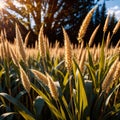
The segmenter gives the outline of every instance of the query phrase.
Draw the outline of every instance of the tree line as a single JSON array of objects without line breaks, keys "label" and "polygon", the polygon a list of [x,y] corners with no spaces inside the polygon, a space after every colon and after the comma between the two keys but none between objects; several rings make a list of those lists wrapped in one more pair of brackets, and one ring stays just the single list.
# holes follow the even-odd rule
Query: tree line
[{"label": "tree line", "polygon": [[[96,35],[95,41],[96,45],[101,39],[103,26],[107,15],[106,12],[106,1],[104,0],[104,2],[100,4],[98,4],[99,0],[73,0],[75,1],[69,0],[70,1],[64,0],[14,0],[15,2],[12,0],[5,0],[6,4],[5,8],[1,10],[0,23],[0,30],[6,29],[6,32],[8,40],[13,41],[15,37],[15,24],[17,23],[20,29],[22,35],[24,40],[27,33],[30,31],[30,33],[28,45],[30,45],[34,44],[37,39],[39,30],[42,25],[44,25],[44,34],[48,37],[50,42],[54,44],[56,40],[60,41],[61,45],[63,45],[63,38],[62,27],[64,27],[68,33],[70,37],[70,39],[73,44],[78,44],[77,37],[80,26],[88,12],[97,4],[97,8],[93,16],[86,34],[85,37],[85,42],[88,42],[89,39],[96,26],[100,24],[99,32],[97,33],[100,33]],[[107,32],[112,32],[113,29],[117,21],[115,17],[115,14],[114,14],[110,16],[109,28]],[[113,38],[114,40],[113,44],[114,43],[115,44],[118,40],[119,37],[120,39],[120,35],[119,30]]]}]

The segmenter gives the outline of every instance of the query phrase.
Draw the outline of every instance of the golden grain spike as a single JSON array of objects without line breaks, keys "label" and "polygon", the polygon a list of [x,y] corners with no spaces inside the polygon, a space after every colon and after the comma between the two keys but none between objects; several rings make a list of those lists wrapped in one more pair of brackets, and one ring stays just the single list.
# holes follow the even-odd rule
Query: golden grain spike
[{"label": "golden grain spike", "polygon": [[115,47],[116,48],[118,48],[120,45],[120,38]]},{"label": "golden grain spike", "polygon": [[117,34],[116,33],[120,27],[120,19],[115,26],[115,28],[113,30],[113,34]]},{"label": "golden grain spike", "polygon": [[101,25],[98,25],[93,32],[90,38],[89,43],[88,42],[89,48],[91,46],[93,42],[98,30],[100,26]]},{"label": "golden grain spike", "polygon": [[[113,79],[109,86],[111,86],[112,88],[113,84],[119,83],[118,82],[118,81],[120,77],[120,61],[118,61],[116,67],[115,71],[113,75]],[[106,91],[109,91],[110,89],[110,87],[108,87]]]},{"label": "golden grain spike", "polygon": [[118,49],[120,49],[119,45],[120,47],[120,40],[119,40],[116,45],[113,52],[114,53],[116,54],[118,52],[119,54],[120,50]]},{"label": "golden grain spike", "polygon": [[80,45],[79,51],[78,60],[80,61],[82,54],[82,53],[84,49],[84,41],[82,41]]},{"label": "golden grain spike", "polygon": [[110,31],[107,36],[106,44],[105,47],[108,48],[110,43],[111,38],[110,37]]},{"label": "golden grain spike", "polygon": [[10,53],[13,63],[17,66],[19,66],[19,61],[15,53],[11,47],[10,49]]},{"label": "golden grain spike", "polygon": [[3,53],[3,57],[6,58],[7,52],[5,44],[6,41],[5,36],[3,31],[1,31],[1,41],[3,48],[2,46],[3,51],[2,49]]},{"label": "golden grain spike", "polygon": [[22,84],[26,91],[29,93],[31,88],[30,87],[30,81],[27,75],[21,66],[19,64],[20,70],[20,75]]},{"label": "golden grain spike", "polygon": [[48,84],[48,80],[46,76],[44,74],[37,70],[33,69],[31,69],[31,70],[38,79],[39,80],[45,85],[47,86]]},{"label": "golden grain spike", "polygon": [[108,14],[106,19],[105,22],[103,29],[104,33],[106,32],[108,27],[110,16],[110,14]]},{"label": "golden grain spike", "polygon": [[86,56],[86,49],[84,50],[83,51],[79,65],[79,67],[81,71],[82,73],[84,69],[84,68],[85,56],[86,58],[85,54]]},{"label": "golden grain spike", "polygon": [[4,46],[0,45],[0,59],[4,59],[5,58],[4,55],[3,47]]},{"label": "golden grain spike", "polygon": [[38,49],[38,41],[36,39],[35,44],[35,49]]},{"label": "golden grain spike", "polygon": [[45,41],[45,51],[46,53],[49,52],[49,40],[47,36],[44,37]]},{"label": "golden grain spike", "polygon": [[10,44],[7,40],[6,42],[6,50],[7,54],[6,55],[8,62],[10,62],[11,55],[10,54]]},{"label": "golden grain spike", "polygon": [[55,46],[53,53],[53,57],[55,57],[57,55],[60,42],[56,41]]},{"label": "golden grain spike", "polygon": [[113,77],[114,82],[120,78],[120,60],[117,65],[117,67],[115,73]]},{"label": "golden grain spike", "polygon": [[25,44],[24,42],[25,47],[27,47],[29,38],[30,32],[28,32],[25,38]]},{"label": "golden grain spike", "polygon": [[69,73],[70,71],[71,73],[72,67],[72,54],[70,42],[68,35],[63,27],[64,40],[65,50],[65,65]]},{"label": "golden grain spike", "polygon": [[50,75],[46,73],[48,81],[48,85],[51,95],[53,98],[53,99],[57,101],[59,96],[58,89],[55,85],[54,81],[53,80]]},{"label": "golden grain spike", "polygon": [[26,56],[25,49],[23,44],[23,40],[19,29],[17,23],[16,25],[16,38],[17,42],[16,40],[17,46],[17,47],[22,58],[25,63],[28,62],[26,60]]},{"label": "golden grain spike", "polygon": [[43,24],[40,29],[40,31],[38,37],[38,43],[39,47],[38,45],[40,53],[40,54],[42,58],[45,58],[46,54],[45,53],[45,48],[43,47],[45,47],[44,43],[44,39],[43,28]]},{"label": "golden grain spike", "polygon": [[114,63],[113,63],[106,76],[102,84],[102,91],[104,91],[108,90],[113,79],[113,76],[115,72],[118,61],[118,59],[116,59]]},{"label": "golden grain spike", "polygon": [[95,6],[93,9],[91,9],[85,18],[79,30],[78,37],[78,41],[81,42],[81,41],[84,37],[86,33],[88,26],[91,20],[93,14],[96,8]]}]

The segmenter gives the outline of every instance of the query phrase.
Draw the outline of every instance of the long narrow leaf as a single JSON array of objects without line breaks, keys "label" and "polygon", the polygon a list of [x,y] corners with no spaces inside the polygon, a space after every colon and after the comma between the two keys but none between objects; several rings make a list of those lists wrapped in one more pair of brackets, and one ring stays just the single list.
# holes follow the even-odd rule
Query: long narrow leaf
[{"label": "long narrow leaf", "polygon": [[36,92],[37,93],[42,97],[45,102],[46,102],[50,109],[57,118],[63,119],[63,115],[62,117],[61,114],[59,111],[52,103],[44,93],[33,84],[31,83],[32,90],[33,88]]},{"label": "long narrow leaf", "polygon": [[103,38],[100,52],[100,57],[99,66],[99,70],[98,81],[99,85],[102,80],[103,75],[102,75],[104,72],[104,67],[105,61],[104,48],[104,38]]},{"label": "long narrow leaf", "polygon": [[82,74],[76,62],[74,61],[75,66],[76,64],[77,69],[75,78],[76,84],[76,89],[77,93],[76,96],[77,94],[76,99],[77,99],[76,102],[77,100],[78,110],[78,119],[81,120],[79,119],[84,119],[84,117],[87,118],[87,116],[85,116],[89,113],[86,113],[88,105],[88,102],[86,94],[85,87],[83,79]]},{"label": "long narrow leaf", "polygon": [[87,67],[89,71],[93,84],[94,88],[94,92],[96,92],[96,89],[97,85],[96,87],[97,82],[96,84],[97,81],[96,80],[95,73],[91,66],[88,64],[86,64]]},{"label": "long narrow leaf", "polygon": [[23,107],[25,106],[18,101],[16,101],[18,100],[14,98],[6,93],[0,93],[0,96],[3,97],[13,104],[16,108],[19,114],[21,114],[22,117],[26,120],[35,120],[35,119],[31,113],[30,113],[26,107]]},{"label": "long narrow leaf", "polygon": [[120,87],[120,82],[113,90],[109,95],[106,100],[105,105],[107,106],[109,102],[111,97],[116,90]]},{"label": "long narrow leaf", "polygon": [[0,120],[4,120],[9,116],[17,113],[13,112],[8,112],[6,113],[5,113],[0,116]]}]

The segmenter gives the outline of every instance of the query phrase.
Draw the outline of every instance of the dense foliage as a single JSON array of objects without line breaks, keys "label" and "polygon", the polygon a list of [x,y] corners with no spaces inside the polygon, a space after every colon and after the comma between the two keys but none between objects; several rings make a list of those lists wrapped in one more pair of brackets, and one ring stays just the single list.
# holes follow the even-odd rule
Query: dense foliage
[{"label": "dense foliage", "polygon": [[11,44],[7,41],[5,31],[1,32],[0,60],[0,119],[12,120],[16,119],[17,120],[25,119],[26,120],[46,120],[50,119],[54,120],[58,119],[65,120],[119,120],[120,116],[120,51],[120,40],[115,47],[111,46],[110,41],[119,28],[120,26],[120,22],[118,22],[112,32],[112,36],[108,35],[106,42],[104,36],[108,27],[108,23],[109,15],[106,20],[103,31],[103,39],[101,40],[101,44],[95,45],[91,49],[96,32],[98,33],[99,25],[95,30],[89,42],[85,48],[83,47],[85,30],[89,24],[88,18],[90,19],[92,15],[96,8],[93,8],[87,15],[85,19],[82,24],[78,34],[79,46],[72,48],[69,37],[67,33],[64,28],[62,28],[64,37],[64,48],[59,48],[59,42],[56,43],[55,48],[51,48],[49,45],[48,38],[44,34],[44,27],[42,26],[40,30],[38,38],[38,42],[35,48],[27,48],[28,36],[27,34],[26,38],[24,43],[17,24],[16,26],[16,38],[14,44]]}]

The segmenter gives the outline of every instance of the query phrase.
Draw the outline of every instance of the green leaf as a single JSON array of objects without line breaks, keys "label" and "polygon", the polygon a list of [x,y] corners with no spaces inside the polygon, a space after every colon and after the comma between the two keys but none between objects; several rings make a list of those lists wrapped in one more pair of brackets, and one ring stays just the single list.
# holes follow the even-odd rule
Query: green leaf
[{"label": "green leaf", "polygon": [[90,53],[89,48],[88,51],[88,60],[89,64],[93,69],[94,67],[94,66],[91,54]]},{"label": "green leaf", "polygon": [[116,112],[120,112],[120,103],[114,105]]},{"label": "green leaf", "polygon": [[54,68],[56,69],[60,69],[60,67],[64,64],[64,60],[63,60]]},{"label": "green leaf", "polygon": [[15,112],[8,112],[6,113],[5,113],[0,116],[0,120],[4,120],[9,116],[17,113]]},{"label": "green leaf", "polygon": [[0,79],[1,77],[5,71],[4,72],[4,68],[0,63],[0,69],[1,67],[0,74]]},{"label": "green leaf", "polygon": [[96,93],[97,83],[96,79],[95,72],[89,64],[86,64],[87,67],[89,71],[93,84],[94,88],[94,92]]},{"label": "green leaf", "polygon": [[67,72],[64,78],[63,82],[63,86],[66,86],[68,82],[69,73]]},{"label": "green leaf", "polygon": [[57,57],[55,60],[54,58],[54,67],[56,67],[57,66],[59,61]]},{"label": "green leaf", "polygon": [[71,120],[73,120],[73,117],[71,112],[69,108],[66,100],[64,96],[62,96],[62,101],[67,112],[70,119]]},{"label": "green leaf", "polygon": [[61,113],[61,115],[62,115],[64,120],[66,120],[66,118],[65,111],[64,111],[62,106],[59,100],[58,100]]},{"label": "green leaf", "polygon": [[62,117],[60,112],[49,99],[44,93],[33,84],[31,82],[31,88],[36,91],[37,94],[38,92],[39,97],[40,95],[49,107],[52,112],[57,118],[62,119],[63,119],[63,115]]},{"label": "green leaf", "polygon": [[[77,68],[76,64],[73,62],[72,67],[73,65],[73,72],[74,76],[76,76],[76,72]],[[75,59],[72,60],[75,61]]]},{"label": "green leaf", "polygon": [[3,97],[13,104],[16,108],[19,114],[21,114],[22,117],[26,120],[35,120],[33,116],[28,110],[25,106],[18,101],[16,101],[18,100],[14,98],[6,93],[0,93],[0,96]]},{"label": "green leaf", "polygon": [[100,52],[100,58],[99,65],[99,69],[98,80],[98,84],[100,84],[102,80],[104,71],[105,60],[104,49],[104,38],[103,38]]},{"label": "green leaf", "polygon": [[80,71],[79,67],[75,61],[74,62],[75,66],[76,64],[77,69],[75,79],[76,84],[75,82],[76,92],[77,92],[76,95],[76,103],[77,101],[76,105],[78,106],[78,119],[81,120],[79,119],[83,119],[87,118],[88,112],[87,114],[88,110],[87,112],[88,102],[86,94],[84,82],[81,71]]},{"label": "green leaf", "polygon": [[105,105],[107,106],[110,100],[110,99],[115,91],[120,87],[120,82],[110,93],[106,100]]},{"label": "green leaf", "polygon": [[35,111],[36,113],[36,118],[39,118],[41,114],[42,110],[44,106],[44,101],[42,97],[38,96],[37,96],[34,102],[33,101]]},{"label": "green leaf", "polygon": [[55,69],[55,73],[56,72],[60,74],[56,74],[62,76],[63,79],[64,77],[64,76],[63,72],[59,71],[61,70]]},{"label": "green leaf", "polygon": [[21,91],[17,94],[16,98],[17,100],[21,98],[23,95],[27,93],[24,89],[23,91]]}]

